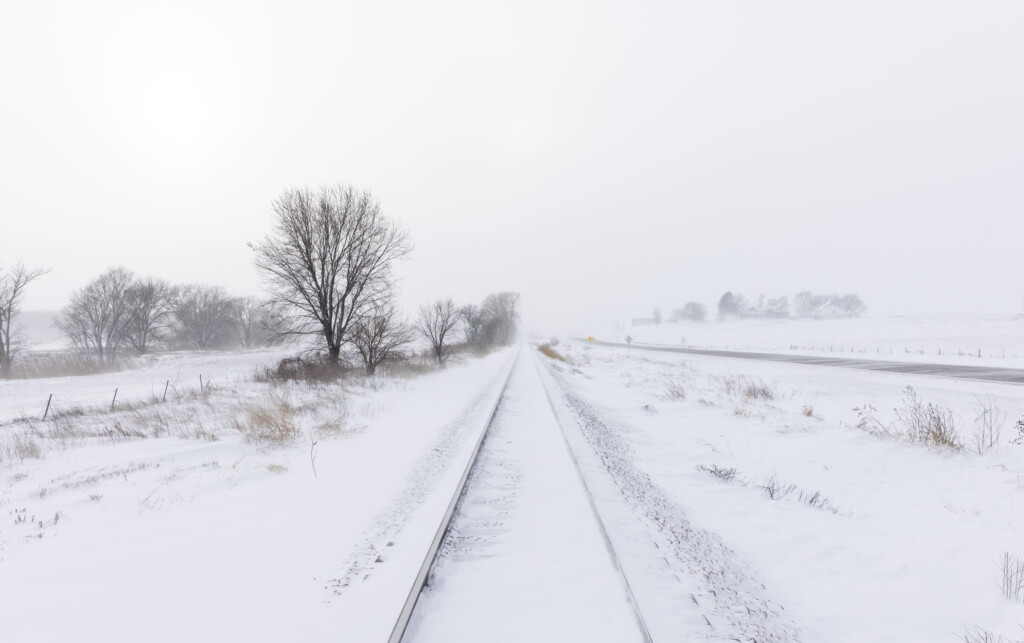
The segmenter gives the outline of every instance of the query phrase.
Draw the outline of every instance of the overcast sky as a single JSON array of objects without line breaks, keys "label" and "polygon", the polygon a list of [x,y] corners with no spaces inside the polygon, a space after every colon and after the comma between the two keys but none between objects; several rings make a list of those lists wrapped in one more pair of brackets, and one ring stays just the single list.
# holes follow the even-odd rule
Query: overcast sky
[{"label": "overcast sky", "polygon": [[712,307],[723,290],[786,295],[804,289],[861,293],[874,314],[1020,311],[1024,277],[1024,2],[501,2],[129,2],[5,2],[0,32],[0,266],[17,259],[53,270],[30,291],[26,309],[59,308],[75,288],[113,264],[176,281],[218,283],[241,295],[261,289],[247,245],[269,229],[269,202],[285,187],[343,181],[374,190],[387,212],[407,226],[417,250],[403,269],[403,301],[410,307],[441,294],[473,301],[496,289],[520,290],[532,325],[564,328],[618,313],[624,320],[660,305],[668,310],[694,298]]}]

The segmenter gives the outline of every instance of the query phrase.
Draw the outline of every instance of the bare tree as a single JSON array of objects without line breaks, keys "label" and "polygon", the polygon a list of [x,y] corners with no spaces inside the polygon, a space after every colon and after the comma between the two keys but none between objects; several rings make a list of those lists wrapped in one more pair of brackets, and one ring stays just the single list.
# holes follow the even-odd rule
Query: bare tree
[{"label": "bare tree", "polygon": [[452,299],[449,297],[421,307],[416,323],[416,329],[429,343],[439,363],[443,365],[444,361],[447,356],[446,346],[450,339],[450,336],[459,323],[459,311]]},{"label": "bare tree", "polygon": [[392,302],[385,301],[377,305],[356,323],[351,342],[360,356],[368,375],[374,375],[378,365],[382,363],[413,340],[413,332],[400,316]]},{"label": "bare tree", "polygon": [[61,313],[56,324],[69,338],[76,347],[101,359],[110,360],[116,358],[116,351],[123,342],[130,317],[129,290],[134,280],[131,271],[121,267],[108,270],[81,289],[72,294],[71,300]]},{"label": "bare tree", "polygon": [[691,321],[705,321],[708,317],[708,306],[693,301],[689,301],[683,307],[681,316],[685,319],[689,319]]},{"label": "bare tree", "polygon": [[411,253],[411,245],[403,228],[383,214],[378,201],[370,192],[344,185],[312,190],[306,189],[289,189],[273,202],[274,229],[264,242],[254,246],[256,267],[263,272],[271,291],[271,301],[286,310],[284,335],[321,335],[326,345],[328,364],[337,366],[342,346],[350,340],[353,327],[381,298],[391,286],[390,277],[393,263]]},{"label": "bare tree", "polygon": [[166,281],[153,278],[135,281],[129,288],[127,294],[127,303],[129,311],[125,335],[127,341],[139,355],[146,353],[161,336],[168,324],[172,313],[175,307],[176,295],[175,289]]},{"label": "bare tree", "polygon": [[469,304],[460,308],[459,312],[463,330],[465,334],[466,341],[469,346],[476,347],[482,343],[482,338],[485,321],[485,318],[482,310],[479,305]]},{"label": "bare tree", "polygon": [[200,349],[212,348],[225,337],[231,327],[234,301],[222,287],[191,284],[179,288],[175,303],[175,314],[179,327],[179,336],[188,343]]},{"label": "bare tree", "polygon": [[267,303],[253,297],[235,298],[232,303],[231,318],[239,343],[243,349],[247,349],[266,344],[272,331],[271,316]]},{"label": "bare tree", "polygon": [[511,341],[515,334],[519,317],[519,309],[520,297],[519,293],[506,291],[488,295],[484,300],[482,307],[484,319],[484,334],[489,343],[507,344]]},{"label": "bare tree", "polygon": [[18,352],[20,343],[17,331],[12,325],[14,317],[19,313],[23,297],[27,288],[34,280],[48,272],[48,270],[40,268],[28,269],[21,263],[17,263],[7,271],[0,270],[0,376],[5,377],[10,375],[12,363]]}]

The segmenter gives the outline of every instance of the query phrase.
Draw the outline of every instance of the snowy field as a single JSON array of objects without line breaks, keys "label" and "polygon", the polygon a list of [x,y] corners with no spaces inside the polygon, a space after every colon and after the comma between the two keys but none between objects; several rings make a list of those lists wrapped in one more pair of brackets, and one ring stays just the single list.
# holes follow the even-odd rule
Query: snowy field
[{"label": "snowy field", "polygon": [[[720,538],[765,589],[764,600],[780,605],[796,633],[777,630],[768,640],[859,642],[956,641],[965,628],[977,626],[1015,640],[1020,637],[1024,605],[1002,596],[1000,562],[1005,555],[1024,558],[1024,449],[1012,424],[1024,416],[1024,388],[1014,385],[637,351],[627,358],[625,350],[564,341],[556,347],[569,362],[547,361],[599,430],[583,429],[579,444],[600,451],[603,443],[614,444],[615,458],[603,452],[596,468],[610,469],[609,462],[638,470],[637,481],[649,477],[648,495],[660,493],[697,528]],[[963,450],[915,443],[893,436],[880,436],[877,424],[860,427],[857,409],[873,404],[872,417],[882,425],[898,427],[894,409],[901,408],[909,385],[923,402],[947,407],[965,442]],[[976,421],[983,407],[1000,409],[1002,432],[993,448],[980,455],[972,444]],[[724,640],[712,632],[665,622],[670,632],[691,640]],[[628,493],[620,478],[604,495],[607,502]],[[723,626],[728,633],[737,631],[734,623]]]},{"label": "snowy field", "polygon": [[[1007,599],[1001,587],[1001,560],[1024,560],[1024,444],[1014,424],[1024,417],[1024,388],[1009,384],[643,351],[564,341],[554,347],[563,359],[542,356],[533,346],[508,349],[436,370],[401,369],[331,385],[273,384],[252,381],[257,366],[279,360],[281,352],[165,354],[136,370],[91,376],[0,382],[0,605],[7,605],[3,641],[386,640],[494,404],[499,408],[467,488],[467,495],[412,619],[405,641],[491,641],[643,640],[638,622],[658,641],[956,642],[969,627],[1021,639],[1024,601]],[[901,430],[909,388],[958,431],[945,446],[914,441]],[[51,391],[60,402],[45,423],[30,413]],[[987,417],[999,433],[979,447],[975,437]],[[174,386],[165,403],[152,398],[169,378]],[[113,412],[107,401],[115,386],[121,392]]]},{"label": "snowy field", "polygon": [[[48,381],[5,382],[0,394],[8,418],[0,428],[0,605],[5,605],[3,641],[384,641],[457,478],[510,365],[509,350],[419,375],[395,373],[328,386],[256,384],[249,379],[256,364],[277,357],[272,354],[186,356],[162,360],[140,371]],[[100,402],[114,385],[126,393],[124,410],[89,409],[85,414],[59,414],[47,421],[10,421],[18,406],[52,389],[64,400]],[[175,374],[197,384],[162,403],[143,402],[153,387]],[[200,371],[213,385],[198,392]]]},{"label": "snowy field", "polygon": [[[933,315],[923,316],[867,317],[859,319],[708,320],[704,323],[682,322],[632,326],[625,324],[618,334],[617,342],[630,335],[636,342],[690,347],[777,352],[810,355],[823,355],[955,364],[1000,366],[1014,368],[1024,367],[1024,316]],[[609,323],[594,323],[585,333],[599,339],[616,341],[616,334]]]}]

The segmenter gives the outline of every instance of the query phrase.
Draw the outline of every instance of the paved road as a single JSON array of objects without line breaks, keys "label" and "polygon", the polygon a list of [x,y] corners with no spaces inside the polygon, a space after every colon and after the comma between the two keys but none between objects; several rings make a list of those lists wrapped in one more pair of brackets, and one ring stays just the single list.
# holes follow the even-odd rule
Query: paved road
[{"label": "paved road", "polygon": [[[1024,370],[996,367],[952,365],[825,357],[724,350],[687,348],[666,346],[644,345],[634,343],[631,348],[635,350],[643,350],[680,353],[732,358],[793,363],[808,365],[840,367],[897,373],[932,375],[968,379],[1024,384]],[[623,343],[594,340],[589,343],[607,346],[626,347]]]}]

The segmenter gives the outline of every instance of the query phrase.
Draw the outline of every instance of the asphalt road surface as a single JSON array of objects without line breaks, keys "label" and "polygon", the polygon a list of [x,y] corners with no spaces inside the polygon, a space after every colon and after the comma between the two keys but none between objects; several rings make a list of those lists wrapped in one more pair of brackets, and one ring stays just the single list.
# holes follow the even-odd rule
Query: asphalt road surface
[{"label": "asphalt road surface", "polygon": [[[885,372],[942,376],[964,379],[981,380],[1019,384],[1024,384],[1024,370],[994,367],[904,362],[781,354],[740,351],[690,348],[650,345],[642,345],[633,343],[631,350],[639,350],[680,353],[742,359],[781,362],[820,366],[842,367]],[[590,343],[606,346],[627,347],[624,343],[591,340]]]}]

